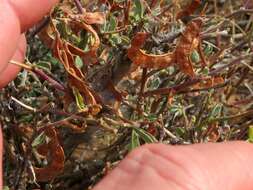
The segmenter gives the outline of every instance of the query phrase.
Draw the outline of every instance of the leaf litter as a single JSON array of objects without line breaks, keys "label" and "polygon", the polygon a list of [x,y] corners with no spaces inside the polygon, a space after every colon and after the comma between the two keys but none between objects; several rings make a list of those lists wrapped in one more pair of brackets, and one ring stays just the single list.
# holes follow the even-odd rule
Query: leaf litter
[{"label": "leaf litter", "polygon": [[23,68],[18,77],[0,92],[0,122],[2,126],[4,139],[4,188],[15,189],[87,189],[93,186],[129,152],[145,143],[186,144],[240,140],[252,141],[253,104],[252,61],[252,7],[249,1],[201,1],[197,0],[177,1],[161,1],[135,0],[111,1],[103,0],[95,1],[63,0],[40,23],[27,32],[28,52],[24,63],[9,61]]}]

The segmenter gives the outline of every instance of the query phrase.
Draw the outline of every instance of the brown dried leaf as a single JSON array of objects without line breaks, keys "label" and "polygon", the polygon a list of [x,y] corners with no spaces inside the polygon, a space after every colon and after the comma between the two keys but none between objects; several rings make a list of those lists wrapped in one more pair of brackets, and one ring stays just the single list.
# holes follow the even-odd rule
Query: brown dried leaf
[{"label": "brown dried leaf", "polygon": [[74,124],[70,121],[65,120],[65,121],[62,122],[62,125],[64,125],[64,127],[71,129],[72,132],[75,133],[81,133],[85,132],[86,128],[86,126]]},{"label": "brown dried leaf", "polygon": [[37,148],[37,151],[41,156],[46,157],[49,152],[50,151],[49,146],[48,144],[41,144],[43,145],[39,145]]},{"label": "brown dried leaf", "polygon": [[69,44],[65,42],[60,39],[58,31],[56,31],[56,36],[54,50],[54,56],[59,59],[62,64],[63,64],[65,68],[68,73],[69,79],[69,84],[70,88],[73,87],[77,88],[80,92],[84,98],[86,104],[91,105],[96,105],[98,100],[100,99],[90,88],[86,82],[85,78],[82,72],[75,66],[73,56],[68,48]]},{"label": "brown dried leaf", "polygon": [[194,77],[195,75],[191,61],[190,56],[193,50],[199,46],[200,41],[199,37],[203,21],[199,18],[192,21],[187,25],[185,30],[180,38],[176,48],[174,52],[161,55],[146,54],[143,50],[140,49],[149,35],[146,33],[140,32],[135,35],[132,41],[131,46],[128,50],[127,54],[129,58],[134,64],[139,66],[143,68],[165,68],[175,63],[179,66],[180,70],[189,76]]},{"label": "brown dried leaf", "polygon": [[193,86],[193,89],[210,88],[217,85],[222,84],[224,83],[224,79],[222,77],[218,76],[217,77],[209,78],[201,80],[202,81]]},{"label": "brown dried leaf", "polygon": [[[64,162],[65,158],[63,149],[60,144],[55,129],[51,127],[46,127],[44,133],[45,131],[46,136],[50,138],[50,140],[46,147],[48,148],[48,152],[45,151],[44,153],[47,154],[47,159],[49,163],[46,167],[40,168],[34,168],[34,169],[36,176],[37,181],[42,182],[46,182],[52,180],[62,172],[64,167]],[[49,154],[50,152],[50,155],[48,155]]]},{"label": "brown dried leaf", "polygon": [[134,37],[131,44],[131,47],[129,48],[127,53],[130,60],[135,64],[143,68],[162,68],[167,67],[173,63],[174,59],[173,53],[169,53],[161,55],[148,54],[144,52],[144,51],[140,49],[144,43],[148,36],[148,34],[143,32],[138,32]]},{"label": "brown dried leaf", "polygon": [[70,49],[71,53],[73,53],[79,55],[83,60],[85,64],[93,64],[97,63],[97,51],[100,45],[100,41],[99,37],[97,33],[93,28],[92,26],[87,24],[83,22],[73,21],[71,21],[71,23],[72,27],[77,28],[78,28],[78,30],[82,29],[86,30],[92,34],[94,38],[94,42],[92,46],[90,47],[89,51],[85,52],[77,48],[73,48],[73,44],[72,47],[70,45]]},{"label": "brown dried leaf", "polygon": [[89,25],[94,24],[104,24],[105,20],[105,14],[102,12],[85,12],[82,16],[83,21]]},{"label": "brown dried leaf", "polygon": [[60,60],[60,61],[64,66],[69,75],[69,84],[70,88],[73,87],[77,88],[84,98],[86,104],[91,105],[96,105],[100,100],[100,98],[93,92],[92,91],[86,82],[85,83],[86,80],[82,72],[75,66],[73,56],[68,48],[68,44],[61,40],[59,36],[59,33],[57,33],[55,43],[54,52],[54,56]]},{"label": "brown dried leaf", "polygon": [[218,122],[214,122],[216,123],[209,124],[208,127],[206,134],[207,138],[208,138],[208,142],[212,142],[214,143],[218,141],[220,137],[220,135],[221,135],[219,131],[219,127]]},{"label": "brown dried leaf", "polygon": [[189,76],[194,77],[195,75],[191,61],[190,56],[193,50],[197,48],[199,44],[200,40],[199,37],[201,29],[203,23],[202,19],[198,18],[193,20],[187,25],[185,30],[180,38],[175,51],[174,53],[175,55],[176,62],[182,72],[189,75]]},{"label": "brown dried leaf", "polygon": [[[100,40],[98,35],[91,25],[85,23],[80,21],[81,19],[82,18],[78,19],[72,16],[70,16],[71,20],[69,20],[69,24],[70,24],[73,30],[79,31],[83,29],[91,33],[94,39],[94,42],[90,48],[86,52],[70,43],[71,42],[65,42],[67,45],[69,50],[72,54],[80,56],[85,64],[93,64],[97,63],[97,51],[100,45]],[[52,18],[50,24],[51,25],[49,25],[43,29],[39,35],[41,40],[44,42],[47,47],[52,48],[53,45],[57,39],[56,40],[57,35],[60,36],[52,20]],[[93,18],[98,20],[95,22],[102,22],[102,20],[101,15],[99,18]],[[87,19],[89,15],[91,17],[91,13],[88,13]],[[96,15],[99,13],[93,13]]]},{"label": "brown dried leaf", "polygon": [[181,11],[177,14],[176,19],[181,19],[187,16],[189,16],[194,13],[199,6],[200,6],[201,2],[201,0],[192,0],[192,2],[188,5]]},{"label": "brown dried leaf", "polygon": [[51,25],[49,25],[45,27],[40,31],[39,35],[38,33],[40,39],[48,48],[52,48],[53,43],[54,41],[54,37],[52,36],[53,32]]}]

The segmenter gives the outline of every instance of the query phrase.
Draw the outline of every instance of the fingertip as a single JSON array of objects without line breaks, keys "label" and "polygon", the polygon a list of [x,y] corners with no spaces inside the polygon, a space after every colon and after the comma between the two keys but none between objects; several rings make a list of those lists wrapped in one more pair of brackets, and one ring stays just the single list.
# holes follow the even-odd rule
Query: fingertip
[{"label": "fingertip", "polygon": [[10,82],[15,79],[17,75],[20,71],[20,67],[13,65],[9,65],[1,75],[0,78],[0,89],[4,87]]},{"label": "fingertip", "polygon": [[[2,170],[2,165],[3,157],[2,159],[3,155],[3,138],[2,133],[1,122],[0,125],[0,171],[3,171]],[[3,184],[2,173],[2,172],[0,172],[0,188],[2,189]]]},{"label": "fingertip", "polygon": [[[9,64],[8,64],[7,68],[1,73],[0,78],[0,88],[2,88],[8,84],[11,81],[15,79],[17,75],[20,71],[21,68],[15,65]],[[23,33],[20,37],[18,46],[16,51],[13,57],[12,56],[12,60],[18,61],[19,62],[23,62],[25,56],[26,48],[26,39],[24,34]]]},{"label": "fingertip", "polygon": [[38,0],[8,0],[8,2],[10,6],[16,14],[20,22],[21,27],[21,31],[23,31],[23,32],[30,27],[40,20],[45,15],[50,12],[51,8],[55,5],[56,5],[59,0],[42,0],[44,1]]},{"label": "fingertip", "polygon": [[[59,1],[57,0],[2,0],[0,4],[1,4],[0,9],[0,26],[1,30],[0,35],[0,50],[1,54],[0,61],[0,69],[1,81],[0,79],[1,86],[5,85],[8,80],[14,77],[14,74],[18,72],[17,68],[12,66],[8,66],[8,62],[12,57],[16,50],[21,30],[24,31],[37,22],[47,13],[51,10],[51,8]],[[10,72],[12,75],[8,76]]]}]

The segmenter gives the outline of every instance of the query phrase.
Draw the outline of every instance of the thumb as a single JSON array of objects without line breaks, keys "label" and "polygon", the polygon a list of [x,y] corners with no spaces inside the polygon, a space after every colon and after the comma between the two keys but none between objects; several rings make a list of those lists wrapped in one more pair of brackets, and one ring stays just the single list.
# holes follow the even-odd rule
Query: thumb
[{"label": "thumb", "polygon": [[160,144],[154,145],[146,145],[132,152],[120,163],[118,167],[105,177],[93,190],[130,190],[128,189],[135,190],[142,189],[151,190],[155,189],[164,190],[215,190],[219,189],[226,190],[252,190],[253,184],[253,145],[243,142],[229,142],[231,143],[211,144],[204,144],[184,146],[169,146]]}]

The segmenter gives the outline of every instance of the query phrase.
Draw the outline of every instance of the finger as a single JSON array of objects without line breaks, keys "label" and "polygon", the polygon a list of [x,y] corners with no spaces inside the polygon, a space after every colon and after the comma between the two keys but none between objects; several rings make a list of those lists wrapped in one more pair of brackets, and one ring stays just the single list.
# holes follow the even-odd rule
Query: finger
[{"label": "finger", "polygon": [[1,29],[0,38],[0,51],[1,55],[0,60],[0,75],[6,69],[8,61],[10,60],[14,53],[17,47],[17,45],[21,31],[23,31],[30,26],[36,22],[45,14],[49,12],[50,8],[58,0],[42,0],[44,1],[38,0],[1,0],[0,13],[0,31]]},{"label": "finger", "polygon": [[162,190],[196,190],[200,189],[211,190],[215,190],[219,189],[226,190],[252,190],[253,182],[253,168],[252,164],[253,160],[253,145],[241,142],[234,142],[230,143],[196,145],[186,146],[147,145],[136,150],[129,154],[126,159],[121,162],[118,167],[105,177],[93,190],[118,190],[116,189],[127,190],[130,188],[134,190],[142,189],[149,190],[157,189]]},{"label": "finger", "polygon": [[2,167],[3,151],[2,153],[3,149],[3,139],[2,132],[1,123],[0,126],[0,189],[2,189],[3,183],[2,178],[2,174],[3,173],[2,170],[3,172]]},{"label": "finger", "polygon": [[22,32],[23,31],[24,31],[30,27],[36,22],[40,19],[47,13],[49,12],[52,7],[58,0],[13,0],[8,0],[8,2],[10,6],[16,14],[19,20]]},{"label": "finger", "polygon": [[[15,65],[9,64],[7,67],[0,76],[0,88],[4,87],[6,85],[15,78],[19,71],[20,71],[20,67],[19,67]],[[22,36],[21,34],[19,41],[18,46],[14,55],[12,59],[13,60],[20,62],[23,62],[25,56],[26,48],[26,41],[24,33]]]}]

